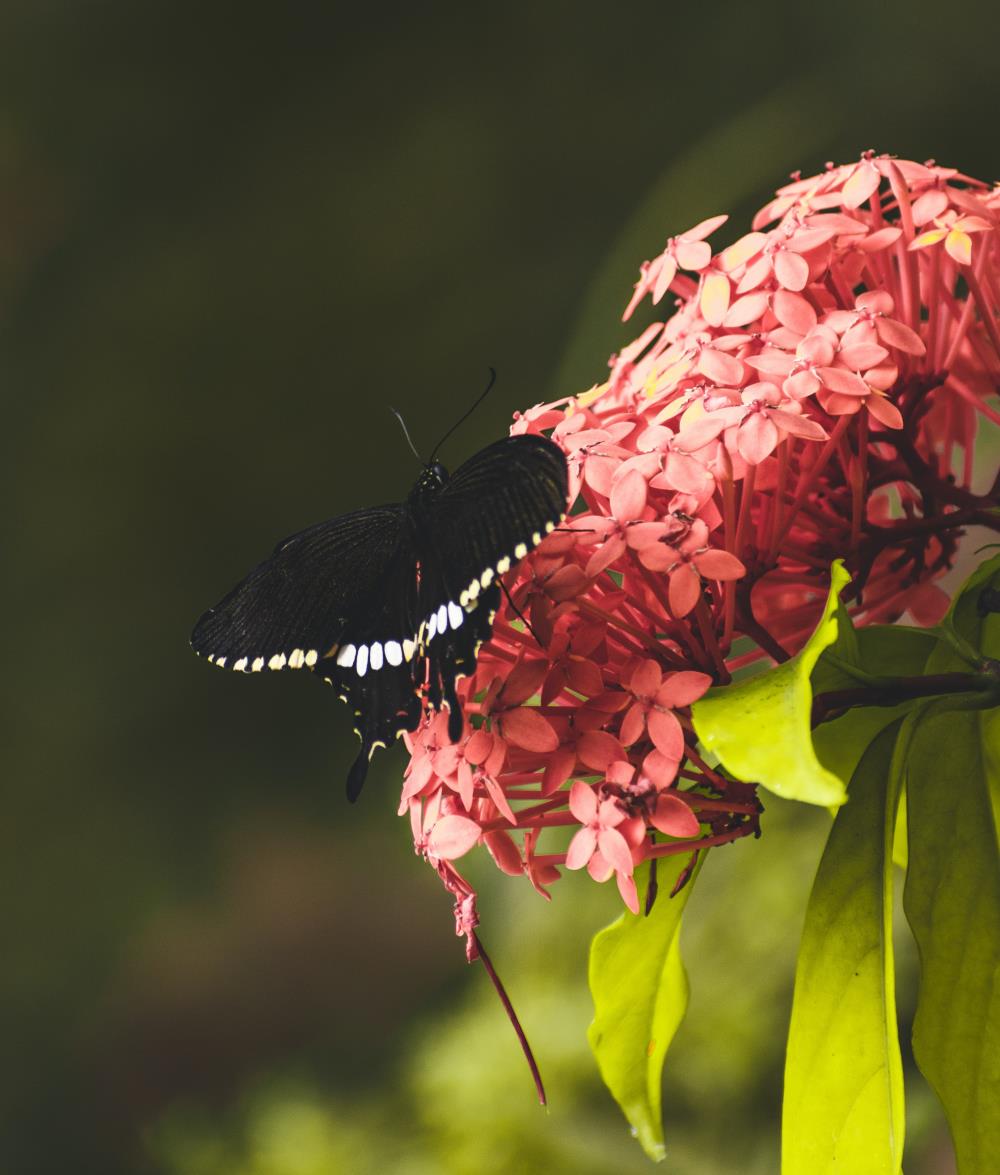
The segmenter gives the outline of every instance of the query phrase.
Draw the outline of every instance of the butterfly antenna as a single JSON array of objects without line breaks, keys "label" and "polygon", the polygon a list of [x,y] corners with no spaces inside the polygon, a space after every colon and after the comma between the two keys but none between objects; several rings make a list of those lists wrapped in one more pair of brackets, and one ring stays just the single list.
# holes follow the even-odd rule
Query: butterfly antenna
[{"label": "butterfly antenna", "polygon": [[487,386],[470,407],[446,433],[437,444],[432,452],[429,463],[433,463],[437,453],[444,443],[473,412],[486,397],[492,389],[496,381],[496,370],[489,367],[490,376]]},{"label": "butterfly antenna", "polygon": [[[423,460],[413,443],[409,433],[404,419],[399,411],[390,406],[390,411],[397,419],[402,429],[407,442],[409,446],[419,462],[426,467],[428,463]],[[433,454],[431,459],[433,461]]]},{"label": "butterfly antenna", "polygon": [[501,578],[498,582],[507,600],[509,607],[522,622],[534,638],[539,647],[544,649],[545,646],[527,618],[515,603],[505,583]]}]

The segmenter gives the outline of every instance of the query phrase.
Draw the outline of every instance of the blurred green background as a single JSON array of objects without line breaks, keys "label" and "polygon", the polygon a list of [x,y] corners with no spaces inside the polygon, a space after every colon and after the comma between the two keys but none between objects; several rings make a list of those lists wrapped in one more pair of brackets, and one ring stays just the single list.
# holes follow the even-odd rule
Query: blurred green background
[{"label": "blurred green background", "polygon": [[[484,937],[518,1007],[547,1079],[552,1112],[539,1111],[514,1039],[480,968],[466,968],[446,897],[395,816],[402,750],[379,756],[361,804],[348,808],[342,782],[355,748],[345,707],[298,675],[242,679],[209,670],[186,647],[191,623],[284,534],[343,510],[404,495],[416,469],[386,405],[401,408],[426,451],[498,368],[499,389],[446,448],[451,464],[507,429],[511,411],[600,380],[610,353],[632,336],[618,321],[640,261],[699,218],[730,210],[729,239],[791,170],[854,157],[867,147],[955,164],[988,180],[997,177],[997,6],[846,3],[821,9],[796,4],[408,6],[8,0],[0,11],[0,314],[7,513],[2,882],[0,1169],[5,1175],[284,1175],[647,1170],[586,1054],[585,956],[591,932],[618,912],[615,894],[575,877],[559,883],[551,906],[486,863],[469,865],[483,892]],[[686,919],[694,1004],[667,1064],[668,1169],[693,1175],[775,1171],[781,1063],[797,934],[826,819],[769,802],[765,838],[710,858]],[[944,1127],[925,1089],[913,1079],[908,1173],[949,1171]]]}]

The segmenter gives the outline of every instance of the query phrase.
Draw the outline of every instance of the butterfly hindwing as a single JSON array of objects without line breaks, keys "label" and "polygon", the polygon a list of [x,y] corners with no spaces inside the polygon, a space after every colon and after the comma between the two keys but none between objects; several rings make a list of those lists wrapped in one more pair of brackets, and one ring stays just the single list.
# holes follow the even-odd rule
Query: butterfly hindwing
[{"label": "butterfly hindwing", "polygon": [[401,506],[386,506],[356,511],[319,524],[282,540],[273,553],[198,621],[190,640],[195,650],[221,667],[247,672],[293,668],[312,668],[340,642],[346,627],[365,623],[406,534],[404,510]]}]

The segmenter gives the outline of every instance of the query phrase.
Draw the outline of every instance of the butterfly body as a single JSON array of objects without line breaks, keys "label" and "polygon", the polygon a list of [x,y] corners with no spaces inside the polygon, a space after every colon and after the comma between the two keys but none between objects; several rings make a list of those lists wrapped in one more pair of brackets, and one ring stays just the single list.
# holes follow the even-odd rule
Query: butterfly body
[{"label": "butterfly body", "polygon": [[566,510],[567,478],[565,457],[555,444],[540,436],[505,437],[472,457],[450,477],[440,463],[426,465],[405,502],[355,511],[313,526],[280,542],[273,553],[198,621],[190,643],[217,666],[244,672],[305,668],[329,683],[353,709],[362,748],[347,778],[350,799],[359,795],[373,750],[419,724],[424,707],[449,710],[449,735],[456,742],[462,734],[462,717],[455,690],[457,679],[473,672],[479,648],[489,638],[500,597],[499,579],[556,526]]}]

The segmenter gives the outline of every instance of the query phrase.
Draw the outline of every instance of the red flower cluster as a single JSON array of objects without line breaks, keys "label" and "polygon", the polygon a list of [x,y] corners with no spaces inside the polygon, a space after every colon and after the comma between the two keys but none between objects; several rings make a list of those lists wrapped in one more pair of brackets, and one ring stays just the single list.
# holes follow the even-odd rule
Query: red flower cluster
[{"label": "red flower cluster", "polygon": [[825,595],[831,560],[843,557],[854,576],[850,605],[859,622],[892,621],[908,610],[917,622],[935,622],[947,604],[935,581],[951,565],[962,528],[976,523],[1000,529],[996,513],[1000,477],[986,488],[974,481],[973,448],[982,421],[1000,424],[1000,192],[949,169],[865,153],[860,162],[787,184],[758,215],[750,232],[715,254],[705,239],[727,219],[717,216],[668,241],[659,257],[644,265],[625,318],[646,298],[676,297],[673,316],[651,324],[612,361],[610,379],[589,391],[519,415],[513,432],[548,432],[568,455],[572,516],[506,578],[513,607],[502,608],[474,675],[459,686],[467,727],[458,745],[448,741],[446,717],[431,714],[407,741],[412,753],[400,809],[411,814],[416,845],[456,897],[457,928],[475,955],[475,896],[452,862],[482,841],[503,872],[526,876],[543,895],[561,868],[586,869],[599,882],[615,876],[625,905],[638,912],[634,866],[666,854],[691,854],[757,831],[759,807],[752,784],[729,781],[700,758],[689,718],[691,702],[757,657],[787,658],[810,633]]}]

